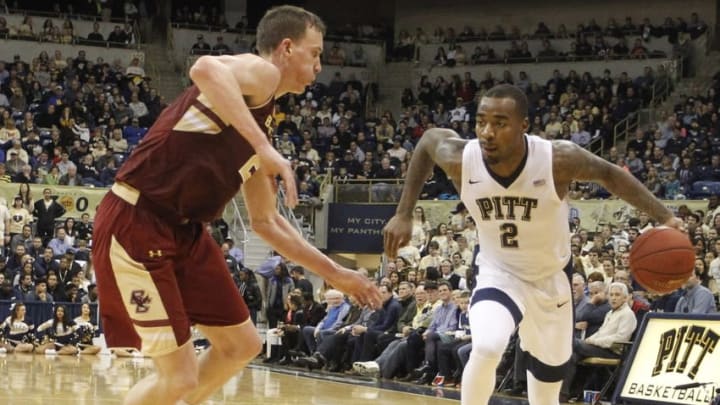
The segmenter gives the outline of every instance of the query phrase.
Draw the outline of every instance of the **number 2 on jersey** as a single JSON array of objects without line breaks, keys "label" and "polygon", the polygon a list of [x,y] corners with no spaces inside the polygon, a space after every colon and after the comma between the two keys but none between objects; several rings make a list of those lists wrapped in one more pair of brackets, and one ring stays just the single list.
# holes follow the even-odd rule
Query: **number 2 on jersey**
[{"label": "number 2 on jersey", "polygon": [[500,225],[500,229],[501,233],[500,237],[501,241],[501,248],[518,248],[518,242],[516,238],[518,234],[517,226],[513,223],[505,223]]}]

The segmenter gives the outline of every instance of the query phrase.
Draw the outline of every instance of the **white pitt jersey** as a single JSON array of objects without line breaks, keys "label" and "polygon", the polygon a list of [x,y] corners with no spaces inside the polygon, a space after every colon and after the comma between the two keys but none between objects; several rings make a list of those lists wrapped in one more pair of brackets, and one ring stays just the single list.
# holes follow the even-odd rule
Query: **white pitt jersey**
[{"label": "white pitt jersey", "polygon": [[555,189],[552,168],[552,143],[535,136],[526,135],[527,151],[526,161],[519,168],[515,178],[503,179],[490,173],[484,162],[478,140],[472,140],[466,146],[463,153],[461,198],[477,225],[480,250],[476,262],[481,273],[484,266],[507,271],[526,281],[539,280],[562,270],[568,263],[570,256],[570,237],[568,221],[569,208],[566,200],[560,200]]}]

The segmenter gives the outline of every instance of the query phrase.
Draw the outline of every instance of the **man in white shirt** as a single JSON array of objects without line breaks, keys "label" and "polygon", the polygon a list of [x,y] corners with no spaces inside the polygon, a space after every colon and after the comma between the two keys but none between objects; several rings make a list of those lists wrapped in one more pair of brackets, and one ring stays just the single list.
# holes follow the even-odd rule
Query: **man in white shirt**
[{"label": "man in white shirt", "polygon": [[464,260],[460,252],[456,252],[452,254],[452,259],[453,269],[454,273],[460,276],[464,277],[467,275],[467,271],[468,267],[465,263],[470,263]]},{"label": "man in white shirt", "polygon": [[443,258],[440,254],[440,247],[437,241],[431,241],[428,248],[429,250],[429,254],[423,257],[420,261],[419,265],[419,269],[424,271],[429,267],[434,267],[439,269],[439,267]]},{"label": "man in white shirt", "polygon": [[469,116],[466,108],[464,104],[464,100],[459,97],[456,100],[456,107],[450,111],[450,122],[462,122],[469,121]]},{"label": "man in white shirt", "polygon": [[612,345],[621,342],[630,341],[637,325],[637,318],[627,303],[629,294],[626,284],[615,282],[609,286],[609,302],[612,309],[607,314],[603,323],[597,332],[583,340],[575,339],[573,346],[573,355],[569,363],[568,371],[562,385],[560,402],[567,402],[575,374],[577,363],[585,358],[592,357],[619,358],[621,353]]},{"label": "man in white shirt", "polygon": [[386,152],[392,157],[397,158],[400,162],[404,162],[406,159],[408,151],[402,147],[402,143],[403,139],[401,136],[395,136],[393,140],[393,146]]}]

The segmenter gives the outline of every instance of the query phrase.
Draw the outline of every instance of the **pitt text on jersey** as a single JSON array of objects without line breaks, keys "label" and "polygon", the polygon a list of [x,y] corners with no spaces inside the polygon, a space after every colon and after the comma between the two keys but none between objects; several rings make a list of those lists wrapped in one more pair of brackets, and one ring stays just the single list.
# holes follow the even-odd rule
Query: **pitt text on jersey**
[{"label": "pitt text on jersey", "polygon": [[[499,220],[516,221],[518,216],[521,221],[531,221],[533,209],[538,207],[538,199],[532,198],[513,196],[495,196],[479,198],[476,201],[481,213],[481,221]],[[516,224],[512,222],[503,222],[499,228],[502,248],[519,248],[519,243],[517,239],[518,233],[518,229]]]}]

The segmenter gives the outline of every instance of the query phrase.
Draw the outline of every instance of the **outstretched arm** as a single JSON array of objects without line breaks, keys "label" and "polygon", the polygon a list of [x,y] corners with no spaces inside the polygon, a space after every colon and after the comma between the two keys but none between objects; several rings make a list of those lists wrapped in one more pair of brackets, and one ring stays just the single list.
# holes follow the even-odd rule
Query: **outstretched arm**
[{"label": "outstretched arm", "polygon": [[418,199],[419,194],[425,181],[431,173],[435,164],[441,167],[458,188],[461,184],[462,162],[462,154],[467,141],[463,139],[454,131],[446,129],[430,129],[423,134],[414,151],[408,170],[401,197],[397,207],[395,216],[389,221],[384,230],[385,246],[385,254],[394,259],[398,248],[404,246],[410,241],[412,225],[412,213]]},{"label": "outstretched arm", "polygon": [[577,180],[592,181],[600,184],[613,194],[646,213],[660,223],[677,228],[681,226],[681,221],[674,217],[673,213],[666,207],[641,183],[633,176],[612,163],[608,162],[571,142],[565,141],[556,141],[553,145],[553,175],[555,179],[556,185],[562,184],[565,191],[571,180]]},{"label": "outstretched arm", "polygon": [[272,179],[260,173],[255,174],[247,181],[243,185],[242,191],[253,230],[277,252],[291,261],[313,271],[329,282],[333,287],[355,297],[363,305],[368,305],[377,308],[383,304],[379,291],[371,281],[358,272],[343,268],[306,241],[276,209],[276,198],[272,183]]}]

